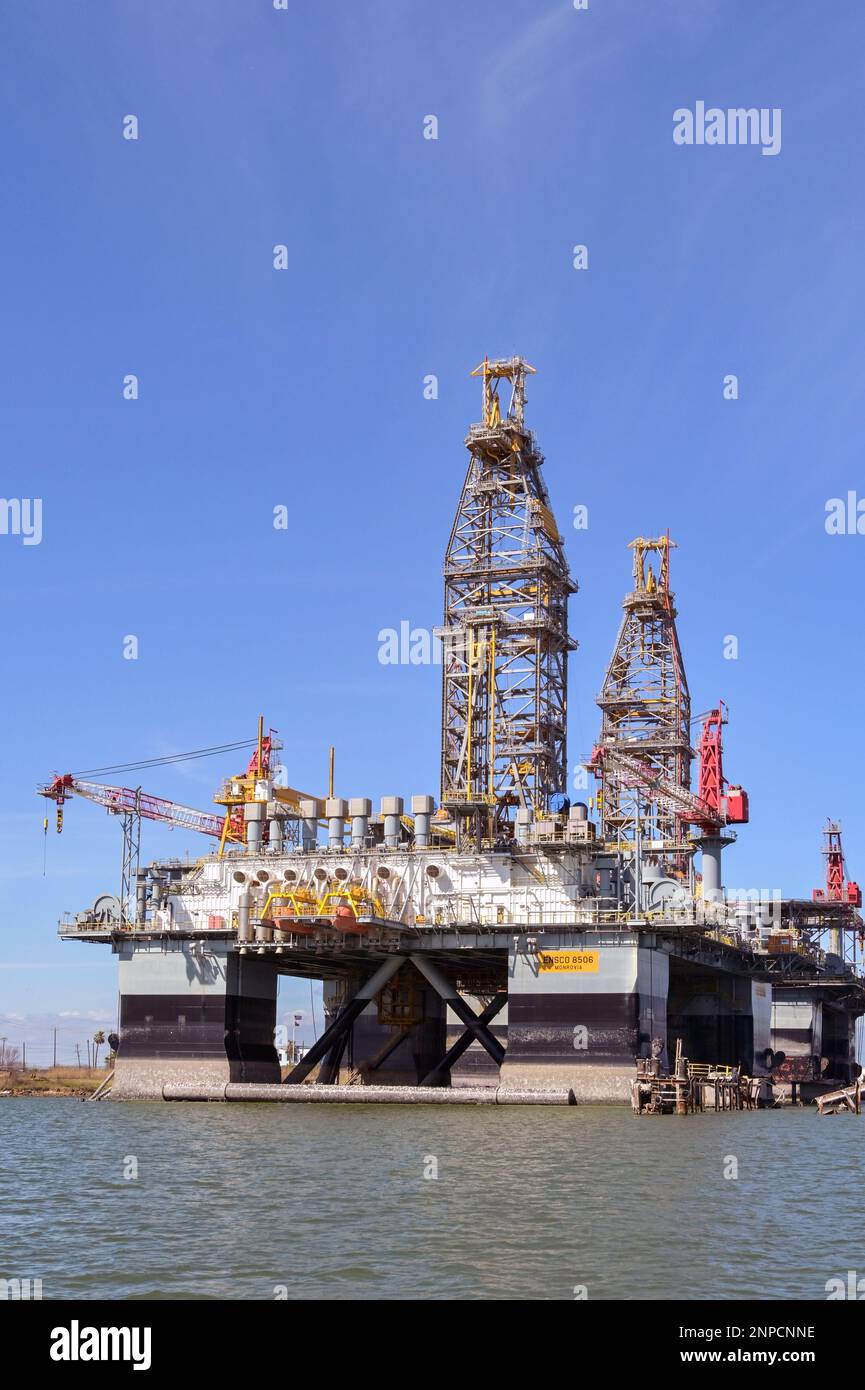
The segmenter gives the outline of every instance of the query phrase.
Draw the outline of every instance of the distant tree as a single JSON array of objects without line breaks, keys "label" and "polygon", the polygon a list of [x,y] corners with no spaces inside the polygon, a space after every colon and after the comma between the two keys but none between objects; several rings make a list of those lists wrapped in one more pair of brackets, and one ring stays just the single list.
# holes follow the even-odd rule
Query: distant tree
[{"label": "distant tree", "polygon": [[94,1068],[98,1063],[98,1052],[99,1046],[105,1042],[105,1036],[103,1030],[99,1029],[93,1036],[94,1050]]}]

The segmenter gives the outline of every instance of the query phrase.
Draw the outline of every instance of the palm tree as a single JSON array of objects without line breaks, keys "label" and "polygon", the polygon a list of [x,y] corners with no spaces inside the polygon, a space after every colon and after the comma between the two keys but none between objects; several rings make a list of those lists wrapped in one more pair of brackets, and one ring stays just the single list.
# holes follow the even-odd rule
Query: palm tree
[{"label": "palm tree", "polygon": [[99,1046],[105,1042],[105,1036],[103,1030],[99,1029],[93,1036],[94,1050],[94,1066],[97,1066],[98,1052]]}]

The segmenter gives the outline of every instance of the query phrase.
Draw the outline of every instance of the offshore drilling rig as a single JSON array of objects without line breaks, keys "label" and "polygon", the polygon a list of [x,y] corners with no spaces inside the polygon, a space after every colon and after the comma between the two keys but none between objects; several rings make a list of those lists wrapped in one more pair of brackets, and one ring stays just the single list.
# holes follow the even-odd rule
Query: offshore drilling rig
[{"label": "offshore drilling rig", "polygon": [[[230,1082],[289,1087],[305,1082],[503,1088],[514,1094],[566,1085],[580,1102],[627,1102],[636,1059],[666,1059],[679,1042],[688,1057],[815,1093],[858,1076],[852,1033],[865,1002],[855,951],[863,945],[860,890],[845,879],[839,827],[830,824],[826,889],[802,899],[736,900],[724,891],[722,853],[749,817],[748,794],[724,778],[722,703],[693,720],[670,583],[670,536],[632,540],[633,584],[598,702],[602,718],[597,744],[584,766],[599,788],[586,802],[569,800],[567,742],[568,599],[576,591],[543,477],[543,457],[525,421],[526,383],[534,369],[517,357],[482,363],[482,420],[469,429],[467,470],[445,556],[440,794],[384,795],[377,815],[366,796],[325,798],[283,787],[275,773],[276,742],[262,727],[247,768],[215,794],[221,812],[201,812],[135,791],[60,774],[39,790],[62,810],[69,797],[88,797],[122,818],[124,851],[120,890],[59,925],[63,938],[110,943],[120,962],[120,1014],[114,1092],[119,1097],[223,1093]],[[283,1079],[274,1042],[278,975],[323,980],[327,1027]],[[179,824],[211,836],[218,846],[195,865],[139,862],[141,818]]]}]

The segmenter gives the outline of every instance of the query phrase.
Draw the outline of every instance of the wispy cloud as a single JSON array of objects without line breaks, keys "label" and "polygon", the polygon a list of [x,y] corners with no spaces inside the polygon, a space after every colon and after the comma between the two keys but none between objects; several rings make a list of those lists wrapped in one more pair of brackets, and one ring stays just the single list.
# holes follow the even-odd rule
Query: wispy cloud
[{"label": "wispy cloud", "polygon": [[628,46],[631,36],[625,31],[620,31],[620,36],[603,42],[593,38],[586,29],[580,48],[575,52],[573,24],[580,22],[580,16],[572,10],[557,7],[519,29],[493,49],[483,65],[482,91],[482,116],[492,126],[508,124],[556,82],[562,80],[577,84],[591,73],[608,68]]}]

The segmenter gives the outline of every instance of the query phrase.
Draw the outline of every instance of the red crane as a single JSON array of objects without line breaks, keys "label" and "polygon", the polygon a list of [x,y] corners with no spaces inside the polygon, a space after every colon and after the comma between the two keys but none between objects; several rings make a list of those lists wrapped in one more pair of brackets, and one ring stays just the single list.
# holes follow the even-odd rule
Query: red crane
[{"label": "red crane", "polygon": [[723,701],[719,701],[718,707],[708,713],[705,717],[698,747],[699,757],[699,773],[698,796],[714,813],[712,823],[697,821],[703,828],[710,829],[714,826],[748,822],[749,816],[748,794],[739,786],[727,786],[723,773],[722,740],[722,727],[727,721],[726,708]]},{"label": "red crane", "polygon": [[[258,736],[245,773],[228,781],[213,799],[225,809],[218,811],[204,811],[145,793],[139,788],[120,787],[87,780],[70,773],[53,775],[53,780],[37,787],[38,794],[56,803],[56,831],[62,831],[64,803],[73,795],[92,801],[120,819],[123,838],[121,881],[121,900],[124,918],[128,915],[139,872],[141,820],[145,819],[190,829],[218,840],[220,857],[226,843],[244,843],[246,838],[243,804],[256,796],[256,784],[260,779],[269,783],[274,751],[281,747],[272,730],[265,734],[263,715],[258,722]],[[248,740],[158,760],[149,760],[148,764],[181,761],[188,757],[198,757],[248,746]],[[273,789],[273,797],[296,810],[304,794],[291,788]],[[129,764],[95,771],[125,771],[139,765]]]},{"label": "red crane", "polygon": [[746,823],[749,818],[748,794],[739,786],[727,786],[723,773],[721,728],[727,720],[723,701],[706,715],[699,744],[700,767],[698,792],[694,793],[664,777],[646,760],[640,757],[639,744],[635,744],[633,751],[625,753],[620,746],[600,744],[593,750],[591,766],[597,771],[602,763],[622,785],[632,786],[672,812],[682,821],[697,825],[703,832],[712,833],[729,824]]},{"label": "red crane", "polygon": [[[62,831],[64,802],[73,794],[89,799],[114,814],[127,815],[191,829],[224,841],[244,842],[244,827],[242,809],[238,811],[231,798],[226,801],[219,795],[215,798],[227,806],[224,812],[206,812],[145,793],[139,788],[119,787],[86,780],[68,773],[54,775],[53,780],[38,787],[37,792],[57,804],[57,832]],[[245,787],[270,774],[273,750],[282,746],[274,740],[274,729],[264,734],[262,717],[260,717],[256,743],[245,773],[235,780]]]},{"label": "red crane", "polygon": [[826,857],[826,876],[825,887],[812,890],[812,898],[813,902],[831,902],[844,903],[858,908],[862,906],[862,891],[856,882],[846,880],[845,867],[841,836],[841,827],[839,823],[828,820],[823,832],[825,841],[822,852]]},{"label": "red crane", "polygon": [[58,834],[63,828],[63,806],[68,796],[77,795],[90,800],[116,814],[129,814],[147,819],[184,827],[218,838],[222,835],[226,816],[188,807],[144,793],[139,789],[112,786],[84,780],[68,773],[54,776],[53,782],[44,784],[38,788],[39,794],[56,802]]},{"label": "red crane", "polygon": [[139,875],[141,820],[146,819],[184,827],[214,837],[238,838],[228,823],[227,815],[201,811],[144,793],[139,789],[112,786],[84,780],[69,773],[55,776],[53,781],[37,788],[38,793],[55,802],[57,810],[56,830],[61,833],[63,824],[63,806],[68,797],[75,795],[92,801],[120,818],[123,844],[122,852],[120,897],[122,918],[125,923],[132,920],[137,880]]}]

